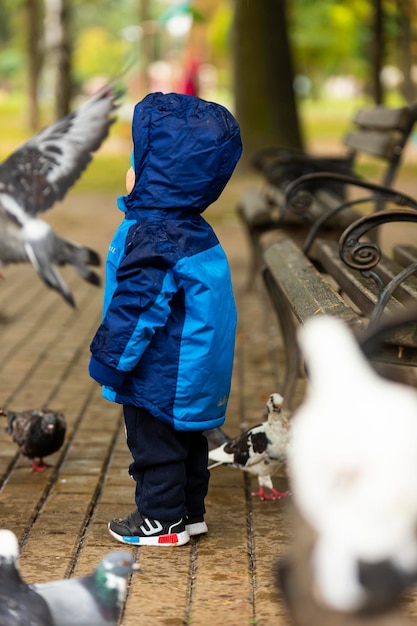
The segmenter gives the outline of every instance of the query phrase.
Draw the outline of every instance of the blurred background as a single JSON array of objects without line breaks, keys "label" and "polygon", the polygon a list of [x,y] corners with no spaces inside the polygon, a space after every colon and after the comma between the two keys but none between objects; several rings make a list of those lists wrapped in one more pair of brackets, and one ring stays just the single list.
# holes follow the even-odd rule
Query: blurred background
[{"label": "blurred background", "polygon": [[338,145],[347,123],[355,110],[367,103],[398,105],[415,102],[417,83],[417,0],[0,0],[0,159],[4,158],[36,130],[67,113],[107,81],[124,72],[121,82],[125,90],[124,104],[110,138],[79,185],[96,185],[103,189],[120,186],[120,172],[125,170],[126,156],[130,149],[130,124],[133,105],[150,91],[191,93],[224,104],[235,114],[241,126],[244,148],[241,168],[245,167],[253,151],[266,145],[277,145],[325,152]]}]

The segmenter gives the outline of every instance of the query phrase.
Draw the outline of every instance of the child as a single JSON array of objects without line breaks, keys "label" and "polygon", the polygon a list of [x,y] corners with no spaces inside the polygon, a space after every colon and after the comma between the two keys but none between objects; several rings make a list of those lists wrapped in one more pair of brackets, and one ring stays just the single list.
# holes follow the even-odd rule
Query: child
[{"label": "child", "polygon": [[112,519],[109,532],[121,543],[148,545],[181,545],[188,542],[190,536],[207,532],[204,501],[208,488],[208,446],[203,431],[221,426],[224,422],[231,382],[236,321],[236,312],[227,258],[210,225],[201,217],[201,213],[218,198],[233,172],[242,150],[239,127],[232,115],[223,106],[188,95],[151,93],[135,106],[132,125],[133,145],[132,168],[127,172],[126,182],[128,195],[118,199],[118,206],[126,214],[108,250],[103,319],[91,344],[90,375],[102,385],[104,398],[123,405],[127,441],[133,460],[128,470],[136,483],[135,496],[136,508],[128,517]]}]

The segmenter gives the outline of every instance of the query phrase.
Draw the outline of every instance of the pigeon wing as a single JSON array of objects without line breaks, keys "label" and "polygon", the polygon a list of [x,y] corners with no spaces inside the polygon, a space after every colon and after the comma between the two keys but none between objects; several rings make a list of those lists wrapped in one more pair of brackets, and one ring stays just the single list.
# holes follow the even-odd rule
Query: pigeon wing
[{"label": "pigeon wing", "polygon": [[23,411],[19,413],[10,412],[8,419],[8,430],[11,435],[14,442],[19,446],[23,446],[27,439],[30,430],[31,424],[31,416],[30,412]]},{"label": "pigeon wing", "polygon": [[78,109],[37,133],[0,165],[0,198],[3,192],[12,195],[28,214],[33,216],[48,209],[58,200],[62,199],[68,190],[84,171],[91,160],[91,154],[100,147],[115,119],[113,112],[119,106],[117,101],[118,97],[112,86],[107,86],[88,100]]},{"label": "pigeon wing", "polygon": [[264,431],[264,424],[260,424],[253,427],[236,438],[231,442],[225,445],[225,451],[234,455],[234,461],[235,463],[244,467],[250,467],[264,460],[267,456],[266,448],[267,450],[268,440]]}]

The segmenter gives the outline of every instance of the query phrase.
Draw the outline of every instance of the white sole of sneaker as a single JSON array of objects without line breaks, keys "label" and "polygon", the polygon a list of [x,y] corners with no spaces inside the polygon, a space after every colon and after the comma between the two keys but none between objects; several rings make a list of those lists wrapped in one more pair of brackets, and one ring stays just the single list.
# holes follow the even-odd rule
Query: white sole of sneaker
[{"label": "white sole of sneaker", "polygon": [[186,531],[188,532],[189,536],[192,536],[204,534],[208,532],[208,528],[206,522],[204,521],[202,522],[198,522],[191,524],[186,525]]},{"label": "white sole of sneaker", "polygon": [[111,535],[118,541],[124,544],[133,545],[167,546],[179,546],[184,545],[189,542],[190,536],[187,530],[180,533],[175,533],[167,535],[142,537],[136,536],[123,536],[115,533],[108,524],[108,529]]}]

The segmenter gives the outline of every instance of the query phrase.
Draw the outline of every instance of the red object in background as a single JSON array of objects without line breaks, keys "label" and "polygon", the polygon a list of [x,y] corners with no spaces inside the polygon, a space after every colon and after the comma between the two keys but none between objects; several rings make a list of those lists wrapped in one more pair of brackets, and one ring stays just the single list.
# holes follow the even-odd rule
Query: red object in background
[{"label": "red object in background", "polygon": [[184,72],[183,84],[182,87],[181,92],[185,94],[190,95],[199,96],[199,77],[198,75],[199,71],[200,63],[198,59],[194,58],[189,61],[186,65]]}]

